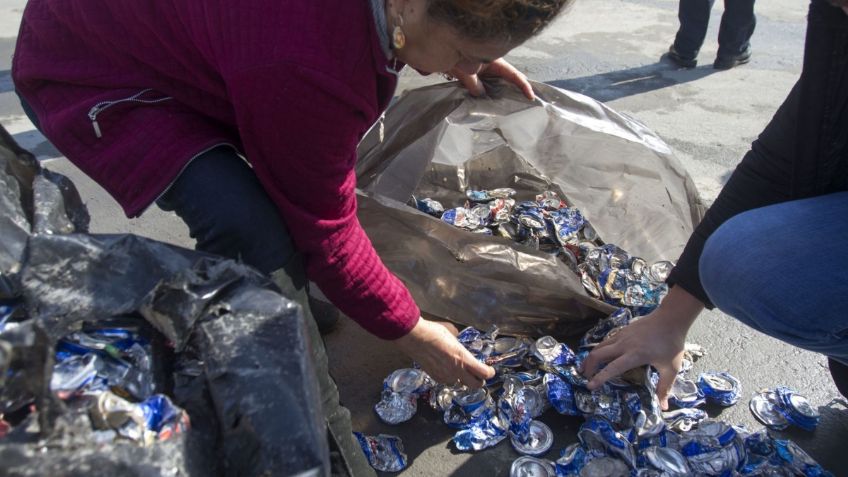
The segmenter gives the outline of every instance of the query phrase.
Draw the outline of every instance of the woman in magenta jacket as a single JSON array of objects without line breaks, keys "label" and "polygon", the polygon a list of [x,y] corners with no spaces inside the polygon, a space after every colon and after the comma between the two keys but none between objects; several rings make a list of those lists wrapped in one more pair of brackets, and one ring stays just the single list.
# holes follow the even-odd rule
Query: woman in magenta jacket
[{"label": "woman in magenta jacket", "polygon": [[[14,84],[35,124],[65,156],[108,191],[132,218],[154,203],[177,213],[187,224],[198,249],[239,259],[273,276],[285,293],[300,301],[310,317],[303,287],[308,276],[338,308],[375,336],[391,341],[440,381],[479,386],[494,370],[475,360],[445,328],[423,319],[407,288],[383,266],[357,220],[354,167],[356,143],[387,107],[397,84],[397,71],[406,64],[420,71],[448,73],[460,79],[475,95],[483,92],[477,74],[499,75],[515,83],[532,99],[530,83],[500,57],[545,27],[570,0],[331,0],[160,2],[77,0],[29,0],[24,16],[13,63]],[[351,462],[348,411],[338,407],[337,389],[327,375],[322,342],[315,331],[315,356],[331,433]]]}]

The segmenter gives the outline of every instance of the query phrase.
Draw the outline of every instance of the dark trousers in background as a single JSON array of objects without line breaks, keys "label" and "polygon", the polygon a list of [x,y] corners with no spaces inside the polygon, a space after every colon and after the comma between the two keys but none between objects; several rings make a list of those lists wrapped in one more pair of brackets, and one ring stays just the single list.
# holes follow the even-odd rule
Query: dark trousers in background
[{"label": "dark trousers in background", "polygon": [[[719,32],[718,41],[719,47],[717,57],[730,57],[738,55],[749,49],[750,45],[750,39],[754,31],[756,23],[754,12],[754,0],[724,0],[725,10],[722,16]],[[678,15],[680,26],[675,39],[674,46],[676,51],[682,58],[693,59],[697,56],[706,36],[712,7],[715,0],[680,0]]]}]

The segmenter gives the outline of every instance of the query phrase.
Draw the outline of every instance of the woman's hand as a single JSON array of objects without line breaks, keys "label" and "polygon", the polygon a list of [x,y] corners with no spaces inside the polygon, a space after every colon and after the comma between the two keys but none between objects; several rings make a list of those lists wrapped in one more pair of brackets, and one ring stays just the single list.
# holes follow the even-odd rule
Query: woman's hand
[{"label": "woman's hand", "polygon": [[413,329],[406,335],[394,341],[399,349],[415,361],[437,382],[449,384],[461,383],[474,388],[481,388],[485,381],[495,375],[494,369],[475,359],[444,326],[421,318]]},{"label": "woman's hand", "polygon": [[531,86],[526,76],[506,61],[502,59],[497,59],[490,63],[483,66],[477,74],[468,74],[456,68],[448,72],[448,75],[456,78],[469,91],[472,96],[480,96],[485,94],[485,88],[479,76],[490,77],[500,77],[517,86],[525,95],[528,99],[533,100],[535,96]]},{"label": "woman's hand", "polygon": [[[659,372],[660,378],[657,388],[657,393],[663,409],[667,409],[669,392],[681,365],[686,336],[690,327],[704,306],[703,304],[683,289],[678,286],[673,288],[657,310],[625,327],[596,347],[583,362],[583,374],[591,379],[588,385],[590,390],[594,390],[610,379],[638,366],[650,364]],[[605,363],[605,367],[598,372],[598,368]]]}]

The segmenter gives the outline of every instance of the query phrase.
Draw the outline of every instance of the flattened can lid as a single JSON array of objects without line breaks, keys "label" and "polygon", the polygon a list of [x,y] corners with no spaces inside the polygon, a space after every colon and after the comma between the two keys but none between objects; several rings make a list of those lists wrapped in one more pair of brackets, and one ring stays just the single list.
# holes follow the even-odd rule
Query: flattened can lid
[{"label": "flattened can lid", "polygon": [[778,400],[775,392],[766,390],[757,393],[753,396],[749,404],[749,408],[754,416],[763,424],[772,429],[779,430],[786,429],[789,425],[788,421],[779,410]]},{"label": "flattened can lid", "polygon": [[522,454],[532,456],[540,456],[547,452],[551,447],[553,443],[553,433],[549,426],[537,420],[530,421],[529,431],[524,443],[515,434],[511,438],[511,442],[516,451]]},{"label": "flattened can lid", "polygon": [[510,471],[510,477],[556,477],[556,472],[554,466],[549,461],[533,457],[523,456],[515,460],[512,465]]}]

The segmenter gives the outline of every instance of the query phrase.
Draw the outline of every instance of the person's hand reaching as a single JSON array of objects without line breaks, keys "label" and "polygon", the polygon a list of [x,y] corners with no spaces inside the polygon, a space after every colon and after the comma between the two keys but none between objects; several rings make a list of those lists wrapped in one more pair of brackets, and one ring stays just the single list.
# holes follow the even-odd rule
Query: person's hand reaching
[{"label": "person's hand reaching", "polygon": [[445,326],[421,318],[416,326],[406,335],[394,341],[398,348],[415,361],[437,382],[448,384],[455,384],[460,383],[473,388],[479,388],[483,386],[485,381],[495,375],[494,369],[478,360],[467,350],[458,341]]},{"label": "person's hand reaching", "polygon": [[469,74],[456,68],[448,72],[449,75],[455,78],[469,91],[472,96],[480,96],[486,93],[481,77],[500,77],[517,86],[525,95],[528,99],[533,100],[535,97],[532,87],[525,75],[503,59],[498,59],[483,66],[477,74]]},{"label": "person's hand reaching", "polygon": [[583,363],[582,373],[591,380],[587,387],[591,390],[597,389],[608,380],[638,366],[651,365],[658,371],[660,378],[657,388],[657,394],[663,409],[667,409],[669,392],[681,365],[686,336],[690,327],[703,308],[703,304],[683,289],[674,287],[659,307],[652,313],[631,323],[598,345],[589,355]]}]

